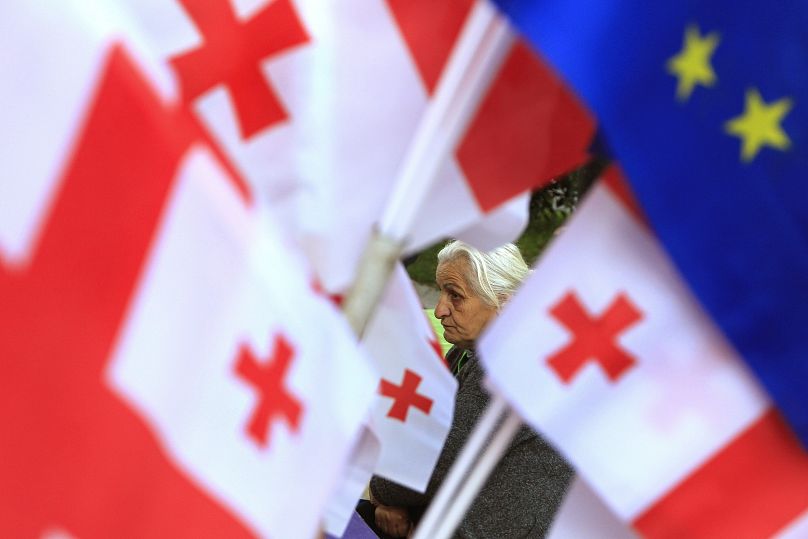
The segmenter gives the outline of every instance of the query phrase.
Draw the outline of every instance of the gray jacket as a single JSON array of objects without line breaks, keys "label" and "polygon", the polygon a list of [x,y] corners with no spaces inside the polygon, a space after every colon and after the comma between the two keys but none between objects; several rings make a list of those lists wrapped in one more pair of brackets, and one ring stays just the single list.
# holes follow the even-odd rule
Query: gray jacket
[{"label": "gray jacket", "polygon": [[[546,534],[573,475],[572,469],[554,449],[531,429],[523,426],[518,432],[504,456],[491,475],[461,523],[454,536],[467,539],[488,539],[532,537],[541,537]],[[458,371],[458,363],[463,357],[457,377],[459,384],[452,426],[425,493],[420,493],[379,477],[372,478],[370,488],[374,497],[384,505],[407,507],[417,518],[433,498],[489,400],[489,396],[482,386],[484,371],[471,350],[467,351],[465,359],[461,349],[453,348],[446,355],[453,372]]]}]

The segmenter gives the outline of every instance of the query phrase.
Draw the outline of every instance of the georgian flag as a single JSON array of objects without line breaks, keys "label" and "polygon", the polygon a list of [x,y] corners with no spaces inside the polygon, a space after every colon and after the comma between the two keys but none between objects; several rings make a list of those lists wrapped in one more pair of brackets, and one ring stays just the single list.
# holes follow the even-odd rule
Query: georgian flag
[{"label": "georgian flag", "polygon": [[384,295],[361,341],[379,375],[378,392],[371,410],[370,427],[381,443],[381,453],[375,468],[375,473],[416,490],[424,491],[442,449],[452,421],[457,382],[447,367],[433,329],[426,316],[410,279],[403,267],[399,263],[388,283]]},{"label": "georgian flag", "polygon": [[[183,99],[195,109],[228,154],[249,179],[259,198],[269,201],[290,236],[295,238],[311,261],[324,288],[330,292],[344,292],[352,283],[359,258],[390,196],[399,166],[473,1],[455,0],[437,3],[426,0],[392,0],[372,2],[357,0],[124,0],[144,39],[170,67],[181,87]],[[412,252],[453,234],[490,248],[515,238],[526,224],[527,192],[584,161],[593,130],[592,122],[550,72],[523,44],[515,45],[456,153],[447,161],[410,234],[408,247]]]},{"label": "georgian flag", "polygon": [[401,264],[397,264],[373,316],[362,337],[362,345],[377,373],[377,393],[371,407],[363,438],[354,450],[340,489],[333,497],[326,515],[326,531],[335,536],[342,536],[359,497],[374,473],[418,491],[424,491],[441,452],[452,422],[457,382],[448,369],[434,331],[425,314],[411,280]]},{"label": "georgian flag", "polygon": [[0,214],[0,362],[0,423],[6,442],[0,446],[0,537],[34,537],[47,534],[81,537],[239,537],[243,536],[310,537],[318,530],[319,515],[339,475],[375,388],[366,362],[337,311],[311,291],[303,269],[287,253],[264,210],[254,202],[172,87],[172,78],[139,47],[137,37],[126,39],[126,18],[108,3],[79,0],[47,5],[11,1],[0,8],[0,27],[5,53],[0,63],[0,95],[4,103],[2,156],[7,173],[1,180],[3,210]]},{"label": "georgian flag", "polygon": [[647,537],[763,537],[804,524],[808,509],[808,457],[737,354],[697,304],[612,169],[607,180],[594,187],[562,235],[543,256],[533,274],[482,338],[479,349],[493,385],[533,427],[542,432],[564,453],[584,479],[618,517]]}]

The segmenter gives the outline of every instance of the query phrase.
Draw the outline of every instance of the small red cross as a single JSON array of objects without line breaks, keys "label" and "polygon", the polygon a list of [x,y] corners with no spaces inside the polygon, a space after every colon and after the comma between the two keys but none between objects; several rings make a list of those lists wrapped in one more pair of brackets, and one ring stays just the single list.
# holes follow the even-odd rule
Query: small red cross
[{"label": "small red cross", "polygon": [[242,138],[247,139],[264,129],[287,118],[287,113],[262,73],[261,63],[270,56],[310,40],[290,0],[275,0],[247,21],[238,21],[229,0],[179,0],[202,34],[203,43],[198,47],[175,56],[170,60],[179,78],[184,101],[189,103],[221,83],[227,87],[235,106]]},{"label": "small red cross", "polygon": [[413,406],[419,409],[426,414],[430,413],[433,401],[425,396],[416,392],[417,388],[422,380],[422,377],[409,369],[405,369],[404,378],[401,385],[396,385],[383,378],[380,383],[379,392],[384,396],[393,398],[394,402],[387,415],[388,417],[405,422],[410,407]]},{"label": "small red cross", "polygon": [[547,362],[564,383],[569,383],[578,371],[589,361],[597,361],[611,381],[615,381],[636,363],[635,359],[616,344],[617,335],[642,319],[643,315],[623,293],[618,294],[606,311],[598,318],[590,316],[573,292],[568,292],[550,311],[551,315],[572,333],[573,338],[565,347],[547,358]]},{"label": "small red cross", "polygon": [[290,393],[284,385],[284,380],[294,355],[294,350],[284,336],[278,334],[275,338],[271,359],[261,365],[247,346],[242,346],[235,366],[236,373],[251,385],[260,395],[247,426],[248,435],[262,448],[269,445],[269,425],[275,419],[284,419],[293,433],[298,431],[303,408],[301,402]]}]

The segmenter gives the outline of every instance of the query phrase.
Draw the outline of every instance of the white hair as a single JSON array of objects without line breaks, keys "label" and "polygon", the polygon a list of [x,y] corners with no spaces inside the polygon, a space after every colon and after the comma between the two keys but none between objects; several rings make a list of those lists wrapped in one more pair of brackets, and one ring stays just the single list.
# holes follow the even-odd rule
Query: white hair
[{"label": "white hair", "polygon": [[530,272],[528,267],[516,245],[510,243],[488,252],[483,252],[461,241],[452,240],[437,254],[438,266],[463,257],[468,261],[468,272],[465,276],[468,284],[479,297],[487,304],[498,309],[509,299]]}]

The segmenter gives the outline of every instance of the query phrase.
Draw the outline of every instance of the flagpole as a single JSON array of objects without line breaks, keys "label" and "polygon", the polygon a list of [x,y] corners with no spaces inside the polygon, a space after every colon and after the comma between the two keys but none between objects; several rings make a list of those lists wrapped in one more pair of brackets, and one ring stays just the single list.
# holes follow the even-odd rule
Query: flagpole
[{"label": "flagpole", "polygon": [[380,230],[396,238],[405,238],[412,226],[413,221],[442,164],[458,144],[476,110],[479,103],[499,69],[514,40],[514,34],[507,22],[488,0],[478,0],[465,24],[457,46],[453,50],[432,101],[426,112],[400,171],[399,176],[380,223]]},{"label": "flagpole", "polygon": [[508,24],[488,0],[478,0],[464,26],[457,44],[453,49],[446,68],[441,76],[434,96],[429,104],[407,151],[379,225],[369,241],[357,272],[357,277],[346,298],[343,310],[357,335],[361,336],[384,290],[395,263],[403,253],[413,221],[441,166],[458,143],[513,42],[514,35]]},{"label": "flagpole", "polygon": [[451,506],[458,492],[464,486],[463,481],[471,468],[477,463],[478,457],[485,447],[486,442],[494,431],[498,431],[498,426],[508,410],[508,405],[500,396],[494,396],[478,420],[472,432],[442,483],[415,531],[414,539],[431,539]]}]

